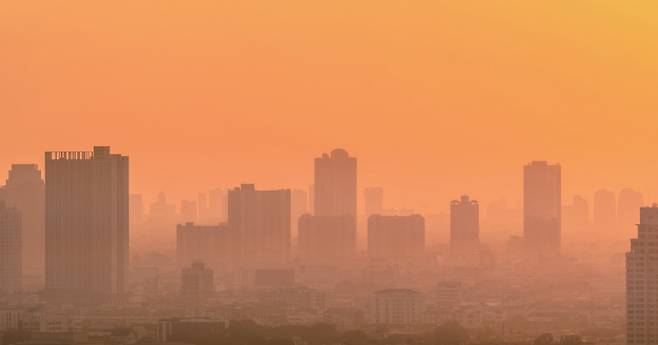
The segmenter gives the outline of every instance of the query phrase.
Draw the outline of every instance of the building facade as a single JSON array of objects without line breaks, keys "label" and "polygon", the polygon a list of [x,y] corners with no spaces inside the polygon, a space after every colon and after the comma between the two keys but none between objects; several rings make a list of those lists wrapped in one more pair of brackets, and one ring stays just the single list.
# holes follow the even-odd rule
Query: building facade
[{"label": "building facade", "polygon": [[129,254],[128,252],[129,234],[128,156],[110,153],[110,147],[95,146],[92,152],[45,152],[46,170],[45,176],[46,206],[46,293],[78,299],[89,298],[110,298],[126,293]]},{"label": "building facade", "polygon": [[479,234],[480,230],[479,219],[479,205],[477,201],[471,199],[465,195],[458,200],[453,200],[450,205],[450,254],[451,258],[461,261],[478,262],[480,253],[480,241]]},{"label": "building facade", "polygon": [[391,261],[400,261],[418,257],[424,253],[425,245],[425,219],[421,216],[416,214],[408,216],[393,216],[373,215],[368,218],[368,256],[373,259],[383,259]]},{"label": "building facade", "polygon": [[8,294],[20,292],[22,288],[22,233],[21,212],[16,208],[6,206],[4,202],[0,201],[0,294]]},{"label": "building facade", "polygon": [[525,243],[528,251],[535,253],[553,255],[559,252],[561,245],[561,167],[556,164],[549,164],[544,161],[534,161],[524,167],[523,196],[523,227]]}]

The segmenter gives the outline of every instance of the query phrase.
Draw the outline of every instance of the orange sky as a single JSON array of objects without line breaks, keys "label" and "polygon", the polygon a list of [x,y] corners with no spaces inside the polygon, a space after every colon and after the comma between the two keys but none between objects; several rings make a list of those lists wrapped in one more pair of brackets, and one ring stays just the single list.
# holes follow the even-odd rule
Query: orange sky
[{"label": "orange sky", "polygon": [[562,163],[565,199],[578,192],[590,197],[596,187],[633,187],[658,197],[658,2],[633,0],[495,1],[401,0],[397,1],[219,0],[126,0],[103,2],[81,1],[3,1],[0,13],[0,179],[12,162],[42,162],[44,150],[85,150],[102,143],[131,156],[132,189],[151,198],[161,189],[175,198],[191,198],[200,190],[248,181],[264,187],[306,187],[312,180],[312,158],[339,146],[359,157],[360,185],[384,185],[390,206],[445,211],[450,199],[466,192],[485,202],[500,196],[519,201],[523,163],[538,158]]}]

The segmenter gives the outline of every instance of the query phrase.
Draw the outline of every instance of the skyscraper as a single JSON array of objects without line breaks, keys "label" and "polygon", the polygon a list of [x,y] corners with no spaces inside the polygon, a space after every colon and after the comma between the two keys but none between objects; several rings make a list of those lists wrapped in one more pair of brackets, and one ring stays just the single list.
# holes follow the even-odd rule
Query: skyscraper
[{"label": "skyscraper", "polygon": [[550,165],[544,161],[534,161],[524,167],[524,180],[523,203],[524,223],[523,223],[525,242],[530,251],[542,254],[554,254],[559,252],[561,243],[561,168],[558,164]]},{"label": "skyscraper", "polygon": [[372,215],[368,218],[368,256],[373,259],[383,259],[391,261],[401,261],[421,257],[425,249],[425,221],[422,216],[415,214],[407,216],[394,216]]},{"label": "skyscraper", "polygon": [[383,210],[383,188],[379,187],[369,187],[364,190],[364,199],[365,213],[367,217],[373,214],[382,214]]},{"label": "skyscraper", "polygon": [[205,301],[205,299],[211,295],[214,291],[214,273],[212,269],[207,268],[204,263],[196,262],[183,269],[181,275],[181,293],[183,298],[196,305]]},{"label": "skyscraper", "polygon": [[217,272],[229,267],[227,267],[233,256],[230,234],[228,226],[224,223],[216,225],[196,225],[191,223],[177,225],[177,242],[176,247],[178,266],[183,268],[196,262],[203,262]]},{"label": "skyscraper", "polygon": [[92,152],[45,152],[46,172],[46,292],[63,297],[72,297],[94,301],[120,295],[126,292],[129,253],[128,252],[129,205],[128,188],[128,157],[110,153],[110,147],[96,146]]},{"label": "skyscraper", "polygon": [[228,224],[235,239],[241,250],[241,262],[248,267],[264,267],[283,264],[288,261],[290,252],[290,190],[280,190],[258,191],[253,184],[244,184],[229,191],[228,198]]},{"label": "skyscraper", "polygon": [[22,216],[22,228],[23,256],[22,261],[24,274],[34,274],[42,278],[44,274],[44,239],[45,235],[44,230],[44,183],[41,176],[41,172],[36,164],[14,164],[9,172],[6,184],[2,189],[0,200],[4,200],[8,206],[12,206],[18,209]]},{"label": "skyscraper", "polygon": [[0,201],[0,295],[19,292],[22,286],[22,240],[21,213],[16,208],[6,206],[4,202]]},{"label": "skyscraper", "polygon": [[322,157],[315,159],[314,188],[314,195],[315,199],[314,206],[314,214],[322,216],[339,216],[348,215],[356,217],[357,211],[357,162],[356,158],[352,157],[343,149],[335,149],[329,154],[323,154]]},{"label": "skyscraper", "polygon": [[329,217],[350,217],[351,221],[341,221],[343,228],[336,230],[345,242],[341,244],[348,256],[354,255],[356,248],[356,226],[357,204],[357,160],[342,149],[335,149],[329,154],[323,154],[321,158],[316,158],[314,164],[314,216]]},{"label": "skyscraper", "polygon": [[451,258],[459,261],[467,261],[473,263],[479,262],[480,246],[479,231],[480,233],[479,216],[479,206],[478,202],[474,200],[470,200],[468,196],[464,195],[458,200],[452,200],[450,207],[450,254]]},{"label": "skyscraper", "polygon": [[641,345],[658,343],[658,290],[656,283],[656,274],[658,270],[658,262],[654,253],[656,244],[658,240],[658,208],[655,204],[651,207],[644,207],[640,209],[640,222],[637,228],[637,238],[630,240],[631,246],[630,250],[626,255],[626,283],[627,343],[631,345]]},{"label": "skyscraper", "polygon": [[595,192],[593,210],[593,222],[594,230],[598,236],[604,235],[609,236],[615,232],[617,221],[617,208],[615,195],[613,192],[602,189]]}]

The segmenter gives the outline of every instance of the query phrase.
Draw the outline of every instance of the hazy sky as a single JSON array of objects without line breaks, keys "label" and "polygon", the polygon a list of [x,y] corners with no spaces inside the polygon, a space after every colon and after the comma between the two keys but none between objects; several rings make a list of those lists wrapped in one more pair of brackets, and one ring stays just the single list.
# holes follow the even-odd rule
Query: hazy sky
[{"label": "hazy sky", "polygon": [[2,1],[0,8],[0,176],[3,180],[11,162],[42,162],[44,150],[86,150],[96,143],[131,156],[132,190],[151,198],[162,189],[174,198],[193,197],[198,190],[250,181],[265,187],[306,187],[312,180],[312,158],[337,146],[359,157],[360,185],[384,185],[390,205],[442,210],[464,191],[483,201],[504,195],[511,201],[520,199],[522,164],[538,158],[562,163],[565,199],[575,192],[590,196],[597,187],[616,189],[628,186],[658,195],[658,2],[629,0],[499,1],[265,0],[213,1],[143,0],[97,2],[86,1]]}]

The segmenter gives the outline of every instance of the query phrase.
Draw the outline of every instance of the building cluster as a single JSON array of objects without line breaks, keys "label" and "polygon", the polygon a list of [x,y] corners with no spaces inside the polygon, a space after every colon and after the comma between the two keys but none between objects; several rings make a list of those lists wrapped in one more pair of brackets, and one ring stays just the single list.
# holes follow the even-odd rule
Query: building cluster
[{"label": "building cluster", "polygon": [[[578,327],[611,329],[605,341],[616,345],[625,314],[629,345],[649,344],[658,338],[658,310],[654,311],[658,269],[654,269],[654,237],[658,235],[658,208],[642,208],[637,239],[633,239],[627,256],[626,313],[619,297],[624,295],[624,284],[604,277],[618,266],[598,266],[599,262],[574,262],[562,253],[572,230],[590,228],[588,202],[577,196],[570,205],[562,206],[561,166],[541,161],[532,162],[523,168],[523,208],[519,215],[522,236],[512,238],[503,252],[494,252],[483,243],[479,202],[465,195],[449,203],[450,213],[444,220],[406,210],[384,209],[384,189],[371,186],[363,191],[365,221],[357,208],[357,159],[340,148],[314,159],[314,180],[309,192],[288,189],[260,190],[253,183],[201,193],[195,201],[183,200],[178,207],[161,194],[147,210],[141,195],[129,194],[129,157],[111,152],[109,147],[99,146],[88,152],[46,152],[44,179],[36,165],[14,164],[0,197],[0,332],[16,330],[34,334],[33,340],[54,332],[76,343],[130,341],[145,337],[164,343],[179,330],[202,332],[227,325],[230,321],[250,319],[266,326],[330,323],[340,328],[386,329],[406,332],[421,331],[452,320],[472,329],[488,330],[498,339],[526,341],[543,332],[559,330],[564,336]],[[594,201],[594,227],[631,227],[643,199],[640,193],[624,189],[617,202],[611,192],[597,191]],[[511,211],[502,205],[492,205],[488,223],[508,229]],[[428,224],[446,223],[448,241],[445,247],[428,241]]]}]

